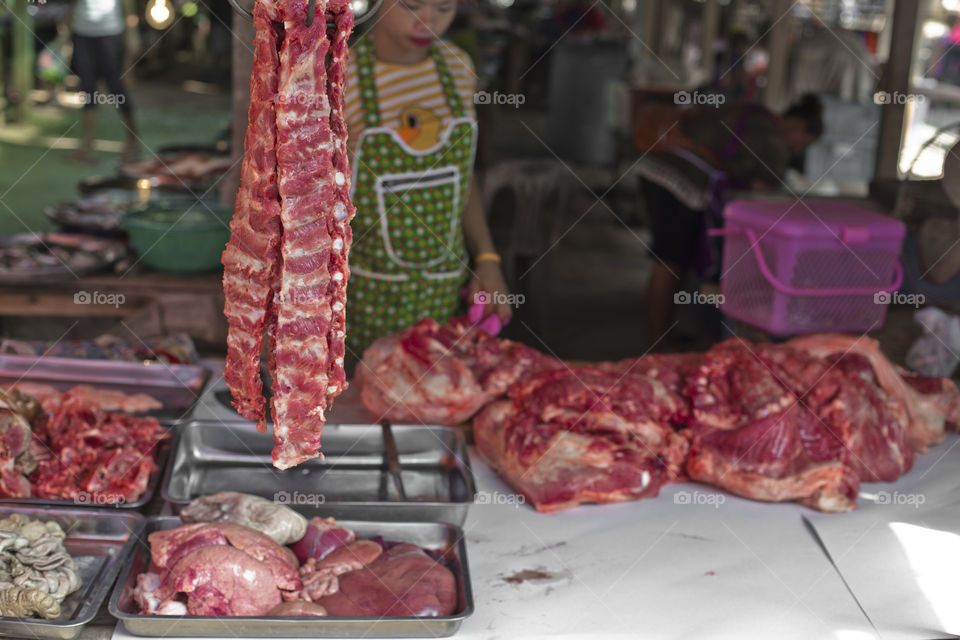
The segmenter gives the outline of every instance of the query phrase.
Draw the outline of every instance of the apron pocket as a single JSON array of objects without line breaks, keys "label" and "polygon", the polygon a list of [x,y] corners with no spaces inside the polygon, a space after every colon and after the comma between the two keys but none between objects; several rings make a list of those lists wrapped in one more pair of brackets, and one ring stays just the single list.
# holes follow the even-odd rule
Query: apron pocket
[{"label": "apron pocket", "polygon": [[460,205],[460,173],[457,167],[448,166],[431,170],[378,176],[375,186],[382,238],[389,258],[406,267],[423,268],[435,266],[456,255]]}]

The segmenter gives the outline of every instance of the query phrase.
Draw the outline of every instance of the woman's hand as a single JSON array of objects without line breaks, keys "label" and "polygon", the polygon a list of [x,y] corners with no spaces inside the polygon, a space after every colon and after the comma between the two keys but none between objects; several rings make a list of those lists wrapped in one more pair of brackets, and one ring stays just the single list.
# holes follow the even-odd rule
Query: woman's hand
[{"label": "woman's hand", "polygon": [[492,241],[482,205],[479,186],[474,175],[471,179],[471,186],[469,198],[463,214],[463,226],[464,236],[469,254],[476,259],[468,285],[468,300],[471,305],[476,301],[478,292],[486,292],[486,298],[482,318],[494,313],[498,316],[503,325],[512,317],[512,308],[508,301],[509,291],[501,270],[500,260]]},{"label": "woman's hand", "polygon": [[483,316],[485,317],[491,313],[496,313],[505,325],[512,315],[512,309],[508,301],[509,291],[502,273],[500,266],[496,261],[489,260],[480,262],[474,267],[468,286],[468,300],[471,305],[477,300],[477,294],[483,291],[486,295],[486,304]]}]

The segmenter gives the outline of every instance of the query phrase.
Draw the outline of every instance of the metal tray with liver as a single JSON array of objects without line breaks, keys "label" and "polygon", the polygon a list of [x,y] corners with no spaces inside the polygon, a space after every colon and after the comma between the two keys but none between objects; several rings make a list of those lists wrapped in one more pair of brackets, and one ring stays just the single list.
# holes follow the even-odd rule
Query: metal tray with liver
[{"label": "metal tray with liver", "polygon": [[141,535],[145,521],[141,515],[132,512],[80,509],[50,508],[4,505],[0,507],[0,518],[16,513],[43,521],[57,521],[67,534],[65,546],[78,565],[83,584],[80,589],[67,597],[61,605],[62,613],[60,619],[50,620],[26,618],[0,617],[0,637],[61,639],[68,640],[75,638],[81,633],[85,625],[92,621],[107,597],[124,560],[133,549],[133,544]]},{"label": "metal tray with liver", "polygon": [[457,428],[439,426],[394,425],[389,428],[396,450],[394,474],[388,459],[388,443],[382,425],[325,425],[323,433],[324,460],[313,460],[282,472],[272,466],[271,453],[274,443],[271,435],[258,432],[250,422],[192,421],[178,425],[173,450],[162,490],[163,498],[178,508],[198,497],[224,491],[235,491],[257,495],[283,503],[308,516],[314,515],[387,521],[441,522],[462,526],[475,496],[475,484],[463,435]]},{"label": "metal tray with liver", "polygon": [[353,638],[446,637],[456,633],[464,619],[472,615],[474,608],[463,531],[459,527],[437,523],[338,521],[342,525],[354,530],[359,538],[381,537],[386,540],[409,542],[430,550],[444,551],[450,559],[449,565],[456,578],[458,593],[458,607],[454,615],[438,617],[241,617],[141,615],[133,598],[138,575],[148,568],[150,561],[149,546],[144,542],[149,533],[178,526],[182,523],[177,516],[159,516],[148,520],[142,541],[135,545],[125,562],[123,571],[110,599],[109,612],[122,622],[128,631],[136,635],[170,637],[234,637],[323,638],[332,637]]}]

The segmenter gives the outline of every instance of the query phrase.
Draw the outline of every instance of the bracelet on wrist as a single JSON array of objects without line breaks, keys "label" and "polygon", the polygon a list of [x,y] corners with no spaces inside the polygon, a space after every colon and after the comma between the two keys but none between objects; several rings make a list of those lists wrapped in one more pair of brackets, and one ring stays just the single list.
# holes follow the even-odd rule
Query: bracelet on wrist
[{"label": "bracelet on wrist", "polygon": [[501,256],[497,253],[493,252],[483,252],[475,256],[473,261],[475,265],[479,264],[479,263],[488,261],[498,263],[498,264],[502,262]]}]

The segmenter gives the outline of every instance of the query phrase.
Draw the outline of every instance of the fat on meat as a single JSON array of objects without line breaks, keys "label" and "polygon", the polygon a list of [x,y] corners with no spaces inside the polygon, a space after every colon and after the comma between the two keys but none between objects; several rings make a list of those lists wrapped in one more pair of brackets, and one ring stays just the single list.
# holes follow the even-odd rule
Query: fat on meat
[{"label": "fat on meat", "polygon": [[491,336],[464,318],[456,318],[443,325],[427,318],[400,332],[377,340],[365,351],[356,375],[364,405],[378,420],[386,418],[396,422],[453,425],[463,423],[494,399],[504,394],[511,385],[534,371],[556,369],[564,366],[561,362],[519,343]]},{"label": "fat on meat", "polygon": [[788,345],[751,344],[734,338],[714,347],[704,355],[700,368],[688,378],[687,394],[690,399],[692,446],[685,468],[691,479],[717,485],[743,497],[769,501],[797,501],[821,511],[848,511],[855,508],[860,481],[894,481],[913,465],[913,453],[906,436],[905,412],[901,403],[878,386],[866,361],[850,353],[834,363]]},{"label": "fat on meat", "polygon": [[187,523],[227,522],[242,525],[265,533],[281,545],[287,545],[301,540],[307,531],[307,519],[290,508],[258,496],[236,492],[224,491],[211,495],[199,497],[183,508],[180,513],[181,520]]},{"label": "fat on meat", "polygon": [[906,433],[912,447],[922,454],[929,446],[942,442],[948,430],[956,430],[960,421],[960,394],[954,382],[946,378],[932,378],[908,372],[890,362],[879,348],[879,343],[873,339],[841,334],[820,334],[792,339],[786,344],[795,349],[832,361],[856,354],[867,360],[878,385],[893,399],[902,403],[907,416]]},{"label": "fat on meat", "polygon": [[488,405],[472,422],[478,450],[495,469],[540,512],[553,512],[589,502],[606,503],[656,496],[663,484],[684,480],[683,463],[688,447],[687,439],[674,431],[671,421],[684,414],[684,400],[654,378],[606,371],[600,366],[540,372],[511,387],[507,398]]}]

